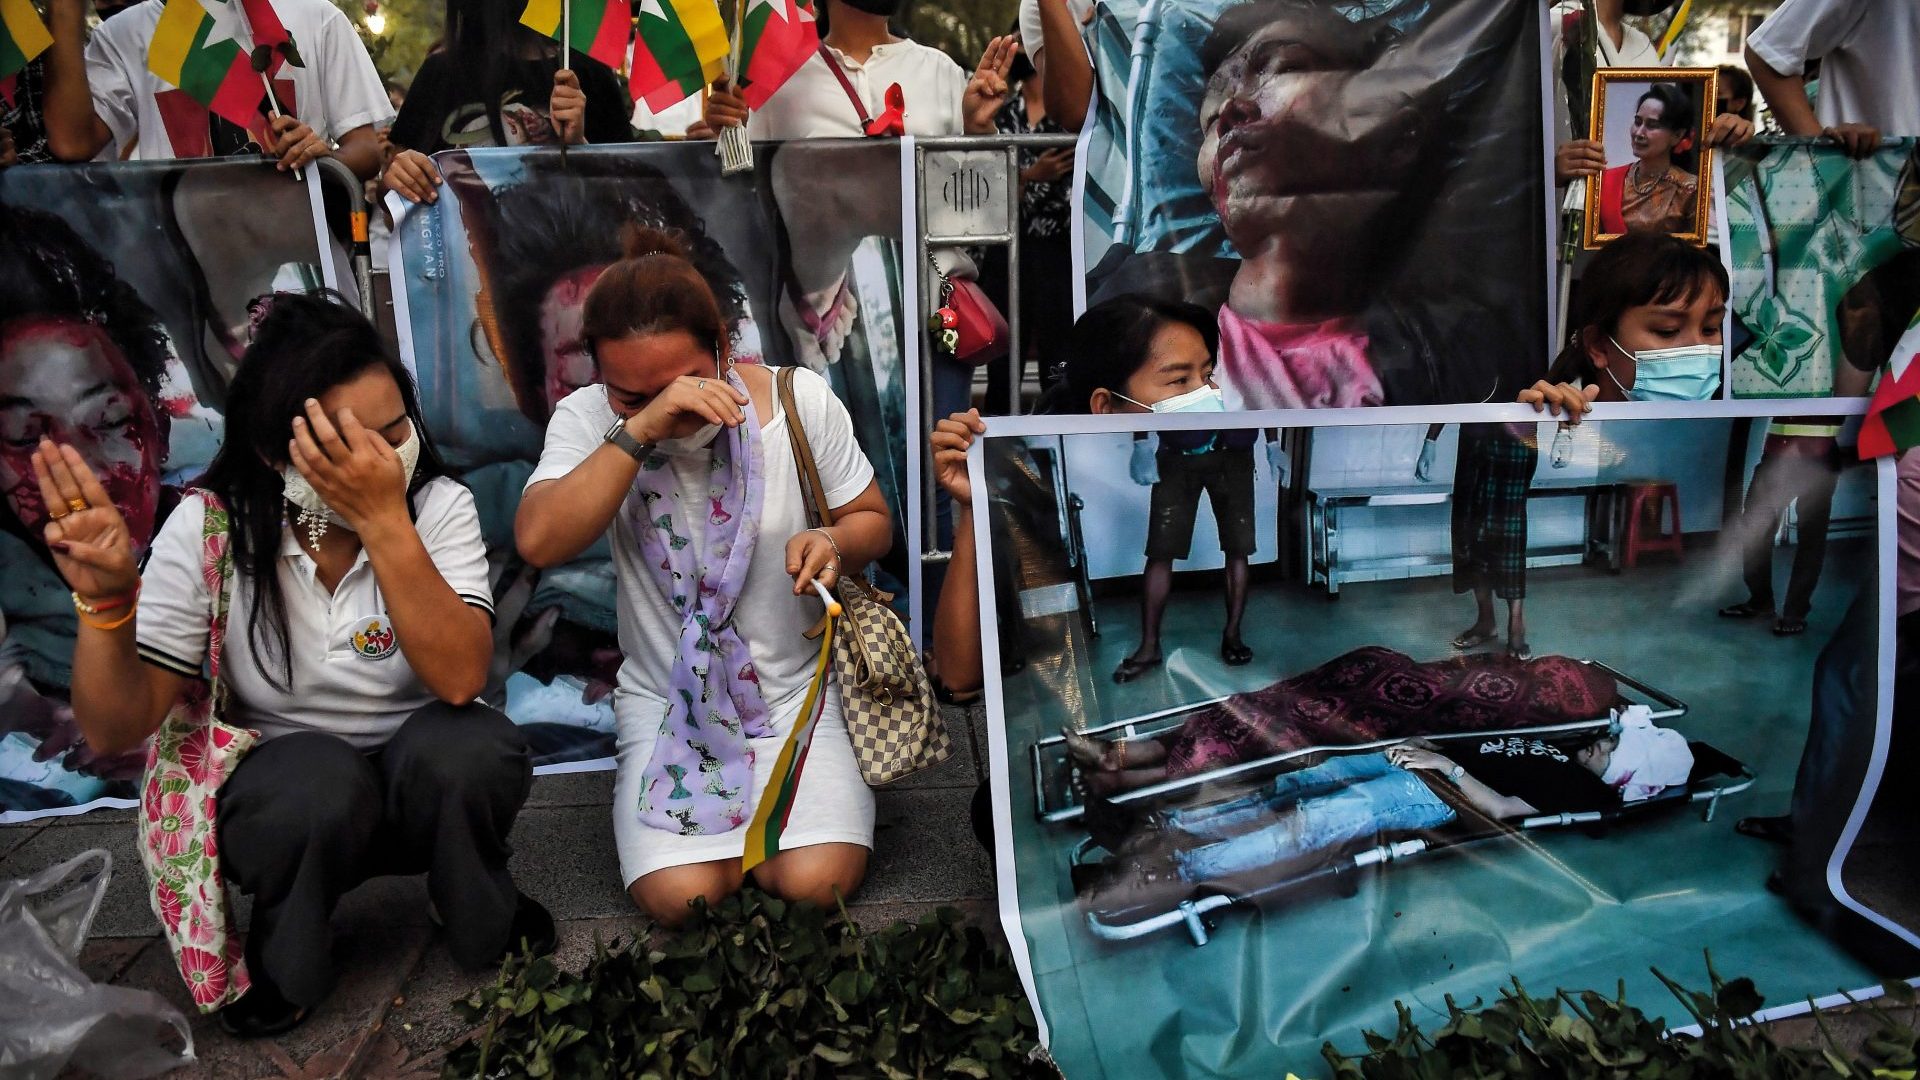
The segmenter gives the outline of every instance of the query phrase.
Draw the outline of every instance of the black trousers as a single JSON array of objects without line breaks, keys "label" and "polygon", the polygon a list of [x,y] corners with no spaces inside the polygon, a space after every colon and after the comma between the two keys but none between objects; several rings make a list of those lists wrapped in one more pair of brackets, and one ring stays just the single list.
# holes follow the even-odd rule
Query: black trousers
[{"label": "black trousers", "polygon": [[493,963],[505,949],[519,895],[508,872],[508,834],[531,785],[532,766],[525,741],[508,717],[482,704],[459,707],[436,703],[412,713],[383,748],[364,753],[337,736],[302,731],[262,742],[247,755],[218,793],[218,830],[223,870],[232,885],[255,901],[245,952],[251,972],[264,975],[294,1004],[310,1007],[324,999],[333,982],[330,917],[340,895],[374,876],[426,872],[433,904],[445,925],[449,948],[457,962],[476,967]]},{"label": "black trousers", "polygon": [[1776,447],[1771,437],[1747,493],[1742,529],[1753,530],[1744,537],[1744,578],[1752,603],[1767,608],[1774,608],[1773,542],[1788,505],[1798,502],[1797,543],[1781,615],[1803,619],[1811,609],[1811,598],[1823,569],[1832,500],[1841,467],[1835,454],[1799,453]]}]

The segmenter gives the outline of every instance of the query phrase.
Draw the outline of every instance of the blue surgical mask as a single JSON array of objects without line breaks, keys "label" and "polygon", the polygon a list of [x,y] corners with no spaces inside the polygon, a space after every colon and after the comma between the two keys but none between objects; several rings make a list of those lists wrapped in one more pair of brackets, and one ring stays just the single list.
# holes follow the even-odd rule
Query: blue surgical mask
[{"label": "blue surgical mask", "polygon": [[1206,384],[1191,391],[1165,399],[1153,405],[1146,405],[1114,390],[1115,396],[1157,414],[1188,412],[1218,413],[1226,411],[1223,394],[1220,389],[1210,384]]},{"label": "blue surgical mask", "polygon": [[1636,401],[1677,400],[1694,401],[1712,399],[1721,386],[1722,346],[1710,343],[1657,350],[1646,350],[1630,353],[1609,336],[1609,340],[1623,354],[1634,356],[1636,370],[1634,387],[1630,390],[1622,386],[1609,367],[1608,375],[1624,395]]}]

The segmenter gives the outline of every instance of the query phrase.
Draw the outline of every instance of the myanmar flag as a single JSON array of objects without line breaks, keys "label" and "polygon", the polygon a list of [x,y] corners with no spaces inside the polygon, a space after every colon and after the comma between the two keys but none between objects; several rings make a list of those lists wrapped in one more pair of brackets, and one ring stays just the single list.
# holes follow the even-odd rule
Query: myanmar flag
[{"label": "myanmar flag", "polygon": [[8,78],[18,73],[30,62],[51,45],[52,39],[29,0],[0,0],[0,78]]},{"label": "myanmar flag", "polygon": [[[629,0],[573,0],[570,29],[571,39],[562,43],[572,50],[584,54],[617,71],[625,59],[630,26],[631,10]],[[556,41],[562,40],[563,0],[530,0],[521,18],[521,23]]]},{"label": "myanmar flag", "polygon": [[1915,319],[1896,346],[1874,395],[1859,437],[1859,454],[1863,459],[1898,453],[1920,443],[1920,314]]},{"label": "myanmar flag", "polygon": [[724,74],[730,43],[715,0],[641,0],[638,15],[638,38],[635,44],[630,82],[634,99],[642,99],[657,113],[689,97]]},{"label": "myanmar flag", "polygon": [[167,0],[149,46],[148,68],[163,81],[175,86],[219,116],[247,129],[256,121],[266,85],[253,68],[249,54],[235,36],[235,14],[224,0]]},{"label": "myanmar flag", "polygon": [[749,0],[744,21],[740,67],[742,95],[750,109],[760,109],[780,86],[818,50],[819,36],[811,0]]}]

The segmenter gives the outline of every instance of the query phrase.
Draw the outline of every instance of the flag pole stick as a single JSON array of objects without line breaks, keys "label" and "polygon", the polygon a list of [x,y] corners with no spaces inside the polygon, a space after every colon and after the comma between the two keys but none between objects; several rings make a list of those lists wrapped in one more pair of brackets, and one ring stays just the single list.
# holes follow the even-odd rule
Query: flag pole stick
[{"label": "flag pole stick", "polygon": [[[271,63],[271,54],[260,49],[244,5],[235,3],[232,9],[245,33],[249,50],[250,64],[262,82],[270,119],[277,120],[282,116],[267,70]],[[304,168],[296,166],[292,171],[295,179],[304,182]]]},{"label": "flag pole stick", "polygon": [[[572,0],[562,0],[561,45],[559,66],[560,70],[571,70],[570,58],[571,54],[571,16]],[[559,144],[560,163],[563,170],[567,167],[567,140],[563,132]]]},{"label": "flag pole stick", "polygon": [[[725,129],[719,134],[717,151],[722,160],[722,175],[727,177],[753,168],[752,149],[743,124]],[[739,64],[742,51],[746,0],[734,0],[735,16],[726,73],[729,91],[738,90]]]}]

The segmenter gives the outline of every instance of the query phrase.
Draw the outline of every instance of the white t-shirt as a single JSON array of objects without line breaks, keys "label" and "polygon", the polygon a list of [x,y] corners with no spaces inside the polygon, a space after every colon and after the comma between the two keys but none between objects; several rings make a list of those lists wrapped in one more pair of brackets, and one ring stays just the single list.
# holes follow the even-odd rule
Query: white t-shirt
[{"label": "white t-shirt", "polygon": [[1753,52],[1781,75],[1803,75],[1810,60],[1820,60],[1816,114],[1823,126],[1847,122],[1870,124],[1890,136],[1920,135],[1920,3],[1915,0],[1785,0],[1747,39]]},{"label": "white t-shirt", "polygon": [[[1623,22],[1621,43],[1617,48],[1603,28],[1596,35],[1595,65],[1599,68],[1643,68],[1667,66],[1651,40],[1634,26]],[[1567,17],[1582,10],[1579,5],[1560,3],[1549,11],[1551,33],[1550,74],[1555,90],[1551,96],[1554,104],[1556,137],[1560,141],[1587,137],[1587,132],[1572,132],[1565,93],[1561,78],[1566,58],[1565,30]]]},{"label": "white t-shirt", "polygon": [[[906,101],[905,124],[907,135],[940,136],[964,134],[964,119],[960,107],[970,77],[947,54],[909,39],[877,45],[863,65],[830,47],[872,119],[885,111],[885,94],[890,85],[900,84]],[[780,87],[761,109],[749,113],[747,134],[754,140],[785,140],[840,137],[857,138],[865,136],[857,110],[827,62],[816,52]]]},{"label": "white t-shirt", "polygon": [[[1021,44],[1028,57],[1037,67],[1045,48],[1043,22],[1040,7],[1041,0],[1021,0],[1019,9],[1018,22]],[[1091,0],[1065,0],[1077,30],[1084,25],[1084,20],[1093,7]]]},{"label": "white t-shirt", "polygon": [[[748,644],[764,699],[771,706],[809,684],[818,645],[804,636],[822,617],[821,601],[815,595],[793,596],[792,579],[785,571],[786,541],[808,527],[803,497],[782,411],[775,399],[775,417],[761,428],[765,497],[755,551],[733,620]],[[679,645],[681,620],[655,581],[655,569],[645,566],[624,505],[613,520],[611,548],[619,587],[618,640],[625,658],[618,677],[621,690],[661,701]],[[801,368],[792,387],[830,506],[842,506],[863,492],[875,474],[857,443],[849,414],[822,377]],[[543,452],[526,486],[562,478],[600,447],[616,417],[598,383],[573,392],[556,406],[547,428]],[[684,490],[706,490],[709,449],[668,456],[677,481]],[[703,532],[705,518],[692,514],[693,532]]]},{"label": "white t-shirt", "polygon": [[[316,566],[290,530],[283,530],[277,577],[286,609],[292,667],[289,693],[273,687],[256,663],[251,628],[252,584],[246,569],[236,565],[221,667],[233,706],[228,722],[257,729],[266,739],[296,731],[316,731],[340,736],[361,750],[379,747],[416,710],[436,700],[405,659],[386,612],[384,597],[364,549],[330,597],[316,579]],[[190,495],[172,512],[156,536],[142,579],[137,638],[142,659],[190,678],[201,676],[213,596],[202,574],[205,506],[199,495]],[[413,498],[419,536],[444,581],[468,603],[492,613],[486,554],[471,492],[444,476],[427,482]],[[265,667],[278,676],[283,670],[279,656],[268,654]]]},{"label": "white t-shirt", "polygon": [[[113,132],[112,156],[150,160],[215,156],[207,109],[148,70],[148,50],[166,0],[146,0],[99,25],[84,52],[94,110]],[[380,77],[347,17],[328,0],[274,0],[274,7],[294,40],[306,66],[282,65],[273,78],[274,95],[281,110],[304,121],[321,137],[335,140],[357,127],[389,124],[395,114]],[[266,138],[265,117],[250,128],[257,143]],[[229,10],[221,19],[237,19]],[[208,5],[226,10],[228,5]]]}]

